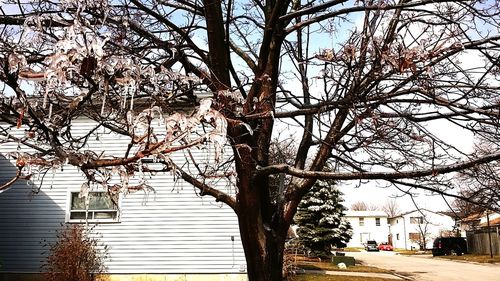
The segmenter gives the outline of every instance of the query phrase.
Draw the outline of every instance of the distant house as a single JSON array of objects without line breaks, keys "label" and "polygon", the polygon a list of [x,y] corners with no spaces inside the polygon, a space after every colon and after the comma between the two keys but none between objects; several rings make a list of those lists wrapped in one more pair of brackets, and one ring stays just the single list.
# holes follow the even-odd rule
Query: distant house
[{"label": "distant house", "polygon": [[412,249],[432,248],[432,244],[434,239],[441,236],[451,236],[455,227],[455,220],[451,217],[443,213],[421,209],[404,213],[394,217],[389,218],[391,239],[392,244],[395,248]]},{"label": "distant house", "polygon": [[496,255],[500,254],[500,213],[491,213],[487,215],[484,211],[479,213],[473,214],[466,217],[461,220],[460,225],[462,232],[467,238],[468,248],[469,252],[476,254],[488,254],[492,253]]},{"label": "distant house", "polygon": [[437,237],[454,235],[455,220],[451,217],[441,212],[434,212],[424,209],[404,213],[394,217],[389,217],[384,211],[346,211],[345,216],[353,228],[353,235],[347,246],[350,247],[363,247],[367,240],[374,240],[378,243],[387,242],[395,248],[408,249],[412,249],[431,248],[433,240]]},{"label": "distant house", "polygon": [[382,211],[345,211],[345,217],[350,223],[353,229],[353,235],[350,241],[348,242],[347,247],[363,247],[367,240],[376,240],[378,243],[383,242],[389,242],[389,230],[388,217],[386,213]]},{"label": "distant house", "polygon": [[487,216],[485,212],[478,212],[480,213],[475,213],[468,216],[460,220],[460,228],[463,234],[467,231],[470,231],[487,227],[488,223],[488,218],[489,216],[489,225],[492,226],[500,226],[500,213],[491,213]]},{"label": "distant house", "polygon": [[478,213],[470,214],[470,215],[463,217],[460,221],[460,230],[463,235],[467,232],[465,231],[470,231],[479,228],[480,220],[481,222],[481,217],[485,214],[481,212]]},{"label": "distant house", "polygon": [[[84,176],[74,167],[50,171],[44,176],[19,181],[9,189],[0,193],[0,280],[13,280],[26,278],[26,274],[37,274],[46,254],[45,243],[55,241],[56,230],[60,229],[61,224],[95,224],[94,232],[98,233],[100,241],[109,248],[105,264],[109,274],[129,280],[152,280],[151,274],[158,280],[189,280],[201,276],[207,280],[246,280],[246,263],[239,234],[237,218],[231,209],[216,202],[211,198],[199,197],[188,183],[174,182],[172,175],[161,173],[147,181],[154,191],[141,191],[117,196],[113,199],[118,205],[112,203],[108,194],[96,187],[89,193],[90,208],[86,209],[79,195]],[[85,149],[104,148],[109,155],[120,153],[127,147],[127,141],[107,132],[101,127],[97,132],[100,136],[93,138]],[[16,171],[13,160],[1,156],[10,151],[16,151],[16,144],[0,143],[0,183],[12,178]],[[75,136],[82,127],[86,133],[92,125],[82,119],[74,122]],[[181,152],[173,156],[180,161],[186,158]],[[203,157],[199,151],[193,151],[195,157]],[[218,188],[228,188],[221,181]],[[20,137],[25,131],[19,130]]]},{"label": "distant house", "polygon": [[[479,223],[479,227],[487,227],[489,223],[490,227],[496,226],[500,226],[500,213],[492,213],[488,215],[487,217],[485,213],[480,219]],[[488,221],[489,218],[489,222]]]}]

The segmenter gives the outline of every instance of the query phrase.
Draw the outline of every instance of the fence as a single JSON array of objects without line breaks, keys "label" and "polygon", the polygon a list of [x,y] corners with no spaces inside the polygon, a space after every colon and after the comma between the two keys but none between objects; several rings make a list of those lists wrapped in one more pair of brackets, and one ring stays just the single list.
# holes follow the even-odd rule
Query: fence
[{"label": "fence", "polygon": [[[468,231],[466,234],[468,249],[468,253],[479,254],[490,254],[490,245],[488,233],[488,229],[477,229],[479,230]],[[499,227],[491,227],[490,230],[491,235],[491,239],[492,251],[495,256],[500,254],[500,231]]]}]

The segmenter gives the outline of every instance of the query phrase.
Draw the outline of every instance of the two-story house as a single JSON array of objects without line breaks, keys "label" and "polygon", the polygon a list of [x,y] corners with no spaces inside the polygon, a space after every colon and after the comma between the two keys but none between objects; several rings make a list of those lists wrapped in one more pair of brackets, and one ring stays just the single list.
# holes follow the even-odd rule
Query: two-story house
[{"label": "two-story house", "polygon": [[436,237],[453,235],[452,231],[455,225],[455,220],[451,217],[443,213],[421,209],[404,213],[389,219],[390,225],[389,223],[391,237],[390,241],[395,248],[412,249],[432,248],[433,241]]},{"label": "two-story house", "polygon": [[[61,228],[61,224],[86,224],[91,225],[100,242],[108,248],[107,257],[104,262],[111,280],[192,280],[196,278],[207,280],[246,280],[246,263],[239,233],[237,217],[230,208],[198,195],[189,184],[178,181],[169,173],[158,174],[147,182],[154,190],[121,193],[112,199],[106,191],[97,186],[89,191],[87,204],[79,195],[84,177],[82,172],[73,167],[67,165],[60,169],[49,171],[45,178],[36,176],[26,180],[19,180],[7,190],[0,193],[0,280],[34,280],[39,277],[48,250],[45,244],[56,242],[56,231]],[[94,132],[100,135],[89,140],[87,149],[101,150],[111,155],[120,155],[130,142],[125,138],[112,133],[101,127]],[[9,151],[16,151],[16,144],[2,143],[0,147],[0,183],[4,183],[16,174],[15,160],[4,157]],[[88,119],[73,121],[73,135],[79,135],[93,125]],[[170,155],[181,162],[186,157],[182,152]],[[21,138],[25,131],[21,129],[13,132],[14,136]],[[193,156],[203,158],[202,151],[194,150]],[[227,186],[222,182],[213,185],[222,189]]]},{"label": "two-story house", "polygon": [[394,248],[407,249],[412,249],[431,248],[433,240],[437,237],[454,235],[455,220],[451,217],[441,212],[435,212],[423,209],[403,213],[394,217],[390,217],[383,211],[345,211],[345,217],[350,223],[353,229],[353,235],[347,246],[350,247],[363,247],[367,240],[374,240],[378,243],[389,242]]},{"label": "two-story house", "polygon": [[374,240],[378,242],[389,242],[389,233],[388,215],[383,211],[346,211],[345,214],[346,219],[349,221],[353,229],[353,235],[351,239],[346,246],[351,247],[363,247],[367,240]]}]

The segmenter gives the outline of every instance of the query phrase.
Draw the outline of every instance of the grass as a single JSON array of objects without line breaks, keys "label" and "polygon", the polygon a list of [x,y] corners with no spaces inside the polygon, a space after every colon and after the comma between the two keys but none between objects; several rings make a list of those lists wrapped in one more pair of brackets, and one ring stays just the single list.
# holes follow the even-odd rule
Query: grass
[{"label": "grass", "polygon": [[303,263],[298,263],[298,267],[305,270],[317,270],[334,271],[357,272],[381,273],[390,273],[390,271],[388,270],[383,269],[375,267],[360,265],[352,266],[348,267],[345,269],[340,269],[335,265],[331,263],[323,262],[301,262]]},{"label": "grass", "polygon": [[390,271],[384,269],[358,264],[355,266],[351,266],[344,269],[340,269],[334,264],[328,261],[318,261],[318,259],[314,259],[301,256],[297,256],[297,267],[306,270],[321,270],[336,271],[355,272],[359,272],[382,273],[390,273]]},{"label": "grass", "polygon": [[[347,267],[346,269],[339,269],[336,265],[332,263],[328,260],[324,261],[319,261],[318,258],[310,258],[302,256],[296,256],[297,266],[302,269],[307,270],[339,271],[346,272],[356,272],[379,273],[391,273],[391,271],[375,267],[368,266],[357,264],[354,266]],[[313,274],[300,274],[294,277],[294,281],[395,281],[393,279],[374,277],[350,276],[335,275]]]},{"label": "grass", "polygon": [[348,248],[344,248],[338,251],[342,252],[360,252],[364,249],[363,248],[347,247]]},{"label": "grass", "polygon": [[306,275],[297,275],[295,278],[296,281],[394,281],[394,279],[381,278],[373,277],[365,277],[351,276],[329,275],[308,274]]},{"label": "grass", "polygon": [[431,251],[425,250],[427,251],[414,250],[396,249],[394,249],[394,252],[397,252],[398,254],[405,255],[424,255],[431,254]]},{"label": "grass", "polygon": [[464,254],[466,255],[458,256],[451,255],[449,256],[440,256],[440,258],[443,258],[451,260],[458,260],[474,262],[483,263],[500,263],[500,255],[494,255],[492,259],[489,255],[484,255],[468,254]]}]

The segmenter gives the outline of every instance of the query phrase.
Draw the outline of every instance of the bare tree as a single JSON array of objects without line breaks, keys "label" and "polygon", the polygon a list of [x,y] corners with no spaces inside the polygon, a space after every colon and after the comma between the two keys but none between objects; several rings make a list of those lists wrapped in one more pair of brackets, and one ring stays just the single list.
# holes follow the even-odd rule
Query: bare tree
[{"label": "bare tree", "polygon": [[361,201],[357,201],[350,206],[349,210],[356,211],[374,211],[379,210],[379,207],[373,204],[369,204],[365,202]]},{"label": "bare tree", "polygon": [[[211,196],[232,208],[237,215],[251,281],[281,280],[284,242],[299,202],[318,179],[349,180],[381,180],[401,188],[419,188],[448,196],[460,197],[450,191],[450,173],[499,160],[500,153],[469,154],[452,145],[451,139],[434,134],[441,128],[459,127],[492,140],[499,140],[499,117],[498,61],[500,37],[498,33],[500,8],[497,1],[394,0],[324,1],[275,0],[269,1],[195,0],[170,1],[106,0],[24,1],[2,1],[0,24],[0,78],[4,90],[0,99],[1,142],[18,144],[9,157],[15,160],[19,171],[12,180],[66,165],[77,166],[87,178],[81,185],[97,184],[114,192],[127,189],[149,188],[146,177],[171,171],[200,190],[200,195]],[[277,128],[293,129],[298,142],[292,163],[270,163],[270,143]],[[122,155],[112,155],[103,150],[85,151],[86,144],[102,127],[130,141]],[[203,163],[190,156],[190,151],[202,145],[211,145],[216,157]],[[277,174],[286,174],[291,180],[275,197],[270,178]],[[91,119],[94,125],[83,135],[74,135],[75,119]],[[206,179],[223,178],[236,187],[226,190],[214,188]],[[171,154],[180,150],[186,151],[188,165],[175,162]],[[143,177],[138,186],[129,185],[130,177]],[[332,171],[322,171],[327,162],[332,166]]]},{"label": "bare tree", "polygon": [[488,204],[477,204],[476,201],[478,201],[478,194],[471,190],[467,188],[462,188],[458,192],[462,197],[467,198],[467,200],[463,199],[456,199],[452,201],[451,205],[456,214],[457,218],[464,218],[474,214],[479,214],[483,212],[488,209]]},{"label": "bare tree", "polygon": [[[422,213],[423,217],[418,217],[412,218],[410,219],[414,219],[418,220],[416,230],[419,231],[415,233],[410,233],[410,240],[418,244],[420,249],[422,250],[426,250],[427,248],[427,242],[429,238],[430,240],[430,230],[429,228],[431,224],[425,215]],[[413,234],[413,237],[411,237],[412,235]]]},{"label": "bare tree", "polygon": [[[455,199],[452,203],[452,208],[453,206],[462,218],[473,214],[481,213],[488,210],[500,211],[500,163],[497,161],[486,163],[461,171],[457,177],[458,193],[462,197]],[[498,143],[491,140],[483,139],[475,145],[475,154],[478,156],[486,155],[500,151]]]},{"label": "bare tree", "polygon": [[382,207],[382,210],[390,217],[394,217],[399,215],[400,213],[401,215],[401,210],[398,203],[397,203],[396,199],[388,199]]}]

